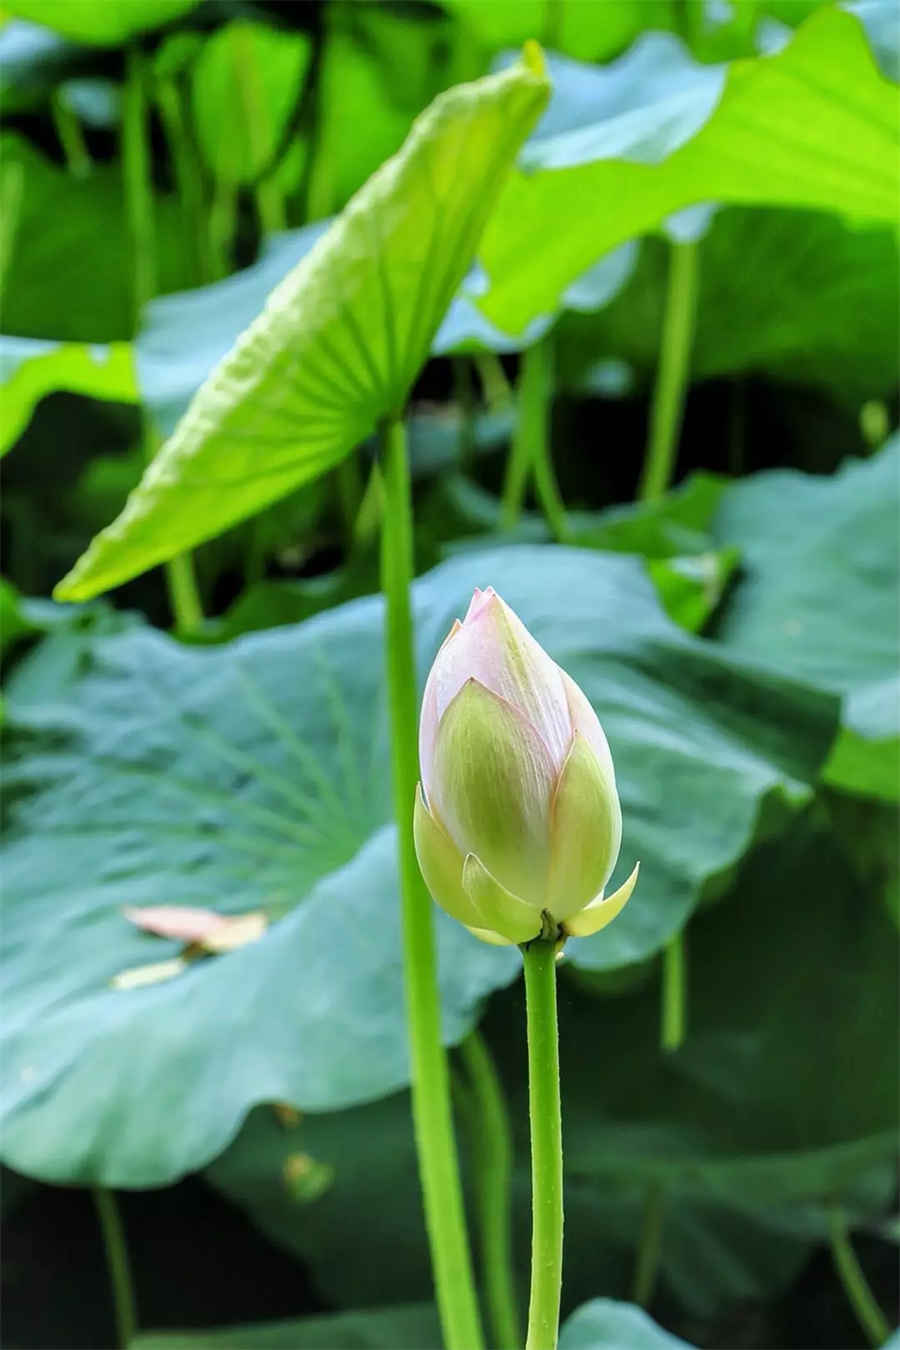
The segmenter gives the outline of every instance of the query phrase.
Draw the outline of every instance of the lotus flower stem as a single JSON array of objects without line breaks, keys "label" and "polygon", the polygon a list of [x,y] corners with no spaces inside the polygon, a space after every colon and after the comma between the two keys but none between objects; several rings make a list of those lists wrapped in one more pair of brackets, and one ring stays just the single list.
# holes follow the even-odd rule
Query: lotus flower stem
[{"label": "lotus flower stem", "polygon": [[632,1296],[634,1302],[642,1307],[647,1308],[651,1302],[658,1274],[666,1209],[666,1195],[662,1182],[652,1182],[647,1191],[640,1239],[636,1258]]},{"label": "lotus flower stem", "polygon": [[846,1217],[840,1205],[831,1204],[829,1214],[829,1233],[833,1259],[838,1274],[860,1326],[873,1347],[879,1347],[887,1341],[890,1334],[890,1327],[867,1281],[852,1244],[848,1231]]},{"label": "lotus flower stem", "polygon": [[553,349],[552,338],[549,334],[523,353],[520,376],[517,418],[504,484],[501,511],[502,528],[509,530],[515,526],[521,513],[529,472],[534,474],[536,493],[551,531],[558,542],[565,542],[571,534],[557,484],[549,447],[549,433],[553,386]]},{"label": "lotus flower stem", "polygon": [[391,725],[392,777],[402,904],[404,963],[410,1050],[413,1115],[425,1211],[440,1318],[447,1350],[481,1350],[483,1342],[468,1246],[451,1109],[447,1063],[441,1040],[440,1008],[430,899],[419,874],[411,826],[417,779],[417,701],[409,588],[412,572],[411,498],[404,426],[399,416],[387,420],[382,429],[384,502],[381,555],[381,581],[386,607],[386,672]]},{"label": "lotus flower stem", "polygon": [[[192,554],[187,552],[176,556],[164,564],[164,570],[169,601],[176,632],[183,636],[197,630],[203,623],[204,615],[195,573]],[[160,447],[159,437],[145,411],[142,415],[144,455],[149,464]]]},{"label": "lotus flower stem", "polygon": [[[652,400],[650,430],[638,495],[641,501],[653,501],[662,496],[670,486],[683,417],[694,337],[698,278],[698,245],[693,242],[671,243],[668,284],[658,366]],[[674,1049],[682,1042],[684,1022],[683,957],[681,935],[675,935],[666,950],[663,968],[663,1048]]]},{"label": "lotus flower stem", "polygon": [[490,411],[495,413],[509,409],[513,399],[512,390],[499,357],[495,353],[485,351],[474,356],[473,360],[479,376],[485,401]]},{"label": "lotus flower stem", "polygon": [[667,943],[663,952],[661,1021],[660,1042],[665,1051],[674,1051],[682,1044],[685,1033],[686,1009],[686,965],[683,933],[677,933]]},{"label": "lotus flower stem", "polygon": [[155,84],[155,98],[174,171],[175,182],[186,229],[191,242],[196,283],[202,286],[213,279],[213,269],[209,253],[209,243],[203,196],[203,181],[188,123],[184,96],[176,76],[157,77]]},{"label": "lotus flower stem", "polygon": [[475,1030],[461,1043],[460,1052],[469,1078],[473,1137],[472,1155],[476,1169],[476,1191],[480,1228],[481,1254],[485,1296],[494,1346],[499,1350],[516,1350],[521,1340],[511,1248],[511,1198],[512,1142],[508,1113],[501,1084],[490,1051],[482,1036]]},{"label": "lotus flower stem", "polygon": [[652,400],[649,437],[638,495],[641,501],[654,501],[666,492],[671,482],[689,378],[691,353],[694,339],[697,285],[697,244],[693,242],[673,242],[670,247],[669,277],[658,365]]},{"label": "lotus flower stem", "polygon": [[137,1331],[136,1307],[133,1284],[124,1230],[114,1192],[102,1186],[95,1186],[92,1191],[100,1225],[112,1290],[118,1343],[122,1350],[127,1350]]},{"label": "lotus flower stem", "polygon": [[557,1343],[561,1290],[563,1241],[563,1180],[561,1114],[556,991],[556,942],[539,938],[522,947],[525,982],[529,1073],[529,1093],[532,1163],[532,1269],[526,1350],[555,1350]]},{"label": "lotus flower stem", "polygon": [[[138,46],[133,43],[127,50],[121,145],[125,202],[132,248],[134,325],[138,330],[145,305],[155,293],[156,277],[154,216],[148,152],[146,78],[144,58]],[[203,613],[190,554],[184,554],[165,563],[165,573],[170,603],[177,631],[187,633],[197,628],[203,621]],[[155,455],[160,441],[144,414],[143,438],[145,454],[148,461]]]},{"label": "lotus flower stem", "polygon": [[93,162],[89,153],[80,121],[70,104],[66,95],[61,87],[57,86],[52,92],[50,98],[50,108],[55,130],[62,149],[68,171],[76,178],[83,179],[89,176],[93,167]]},{"label": "lotus flower stem", "polygon": [[145,61],[140,48],[133,42],[126,52],[126,75],[123,103],[121,148],[125,205],[132,250],[133,290],[133,316],[135,331],[139,327],[144,306],[156,291],[155,229],[147,133],[147,110]]}]

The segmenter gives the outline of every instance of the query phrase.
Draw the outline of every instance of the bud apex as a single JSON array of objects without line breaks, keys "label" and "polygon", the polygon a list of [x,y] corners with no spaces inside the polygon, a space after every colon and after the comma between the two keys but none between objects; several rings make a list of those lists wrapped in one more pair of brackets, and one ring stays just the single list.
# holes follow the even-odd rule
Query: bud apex
[{"label": "bud apex", "polygon": [[420,722],[420,784],[415,805],[414,832],[419,865],[434,899],[478,937],[493,943],[522,943],[537,937],[550,924],[565,934],[584,936],[597,931],[621,911],[635,885],[638,867],[620,890],[606,899],[603,893],[619,853],[622,825],[611,755],[599,720],[579,687],[557,666],[498,595],[491,589],[475,591],[463,623],[456,621],[436,657],[426,685]]}]

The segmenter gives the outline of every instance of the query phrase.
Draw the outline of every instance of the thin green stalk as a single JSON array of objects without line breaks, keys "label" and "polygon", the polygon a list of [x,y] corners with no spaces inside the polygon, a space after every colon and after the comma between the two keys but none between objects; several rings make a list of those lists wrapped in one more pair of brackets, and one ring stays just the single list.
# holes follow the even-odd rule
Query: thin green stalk
[{"label": "thin green stalk", "polygon": [[545,14],[542,38],[543,45],[549,49],[558,49],[562,46],[563,8],[563,0],[545,0]]},{"label": "thin green stalk", "polygon": [[4,289],[21,214],[21,207],[24,194],[24,165],[9,159],[0,163],[0,295]]},{"label": "thin green stalk", "polygon": [[632,1295],[633,1301],[644,1308],[648,1307],[653,1295],[659,1268],[666,1203],[665,1191],[661,1183],[655,1182],[649,1188],[646,1196],[642,1227],[636,1260]]},{"label": "thin green stalk", "polygon": [[669,940],[663,951],[661,1025],[661,1047],[667,1051],[675,1051],[682,1043],[685,1035],[686,1005],[685,991],[686,983],[686,966],[683,933],[677,933]]},{"label": "thin green stalk", "polygon": [[330,142],[333,138],[330,134],[331,128],[326,118],[326,81],[330,73],[328,66],[332,29],[336,17],[332,6],[324,5],[321,9],[322,26],[314,58],[312,77],[314,81],[314,122],[311,139],[312,146],[306,184],[306,220],[313,221],[324,219],[334,210],[337,196],[336,169],[339,158]]},{"label": "thin green stalk", "polygon": [[[691,352],[694,338],[698,268],[698,252],[696,242],[674,243],[670,245],[669,275],[658,366],[652,400],[649,437],[638,494],[640,501],[653,501],[663,495],[671,484],[689,377]],[[680,1045],[684,1032],[684,958],[681,935],[676,935],[666,949],[663,970],[663,1048],[672,1049]]]},{"label": "thin green stalk", "polygon": [[[156,292],[155,226],[147,131],[147,108],[144,58],[139,48],[133,44],[127,49],[122,129],[122,155],[126,211],[132,241],[134,328],[139,329],[144,307]],[[178,632],[188,633],[202,622],[203,615],[190,555],[185,554],[166,563],[165,571],[171,607]],[[149,462],[158,448],[158,437],[145,419],[143,431],[145,457]]]},{"label": "thin green stalk", "polygon": [[213,275],[210,257],[201,173],[186,114],[183,92],[175,76],[158,80],[156,87],[156,100],[173,165],[175,182],[194,256],[194,276],[199,285],[211,280]]},{"label": "thin green stalk", "polygon": [[51,111],[56,132],[63,152],[67,167],[75,178],[85,178],[89,176],[93,165],[86,144],[80,121],[72,109],[62,89],[58,87],[51,92]]},{"label": "thin green stalk", "polygon": [[114,1193],[105,1187],[97,1186],[92,1191],[102,1233],[113,1298],[118,1344],[124,1350],[135,1337],[137,1329],[136,1303],[123,1225]]},{"label": "thin green stalk", "polygon": [[274,176],[270,175],[255,184],[254,193],[260,223],[265,234],[285,230],[287,223],[284,197],[278,182]]},{"label": "thin green stalk", "polygon": [[155,227],[147,136],[147,109],[144,58],[139,48],[133,44],[127,48],[122,124],[122,159],[126,212],[132,244],[133,309],[135,332],[139,326],[143,309],[156,290]]},{"label": "thin green stalk", "polygon": [[457,356],[452,359],[452,365],[454,400],[457,406],[459,417],[459,440],[458,445],[459,467],[464,471],[471,466],[475,445],[475,394],[473,386],[471,361],[467,356]]},{"label": "thin green stalk", "polygon": [[[204,617],[200,595],[196,580],[192,554],[188,552],[176,556],[164,564],[164,572],[171,611],[176,631],[183,636],[191,633],[202,625]],[[158,451],[160,443],[158,436],[145,413],[143,421],[143,444],[145,460],[148,464]]]},{"label": "thin green stalk", "polygon": [[238,199],[237,189],[230,185],[217,182],[213,190],[213,195],[208,214],[209,247],[214,279],[220,279],[230,274],[232,267],[232,253],[237,221]]},{"label": "thin green stalk", "polygon": [[484,1286],[489,1320],[496,1350],[514,1350],[521,1342],[511,1247],[511,1206],[512,1140],[508,1114],[501,1084],[488,1047],[476,1029],[462,1042],[460,1050],[469,1078],[476,1181],[476,1194],[479,1216]]},{"label": "thin green stalk", "polygon": [[186,634],[194,631],[202,625],[204,617],[195,575],[192,554],[184,553],[173,557],[166,565],[166,575],[171,607],[177,632],[181,634]]},{"label": "thin green stalk", "polygon": [[447,1350],[481,1350],[483,1343],[467,1238],[451,1109],[448,1068],[441,1040],[441,1012],[437,979],[431,903],[419,873],[412,834],[412,817],[417,778],[416,684],[409,588],[412,575],[412,510],[404,424],[400,416],[387,419],[382,429],[384,499],[385,503],[381,541],[381,583],[386,605],[385,656],[390,716],[394,813],[397,824],[403,925],[403,947],[410,1058],[413,1115],[425,1211],[440,1318]]},{"label": "thin green stalk", "polygon": [[340,461],[335,471],[335,482],[337,491],[338,503],[347,551],[350,552],[354,547],[357,519],[363,498],[363,486],[359,460],[356,455],[349,455]]},{"label": "thin green stalk", "polygon": [[890,1336],[890,1327],[869,1285],[852,1245],[844,1212],[839,1204],[831,1204],[829,1212],[829,1235],[834,1265],[860,1326],[873,1347],[880,1347]]},{"label": "thin green stalk", "polygon": [[521,513],[529,471],[534,473],[538,497],[554,536],[561,541],[570,536],[564,508],[556,483],[549,447],[549,430],[553,383],[553,350],[551,338],[546,337],[525,351],[522,358],[519,384],[517,418],[504,482],[501,505],[501,528],[508,531],[515,526]]},{"label": "thin green stalk", "polygon": [[532,1269],[526,1350],[555,1350],[558,1335],[563,1253],[563,1172],[556,988],[556,950],[554,941],[538,939],[522,947],[525,980],[529,1071],[529,1096],[532,1160]]},{"label": "thin green stalk", "polygon": [[554,382],[555,350],[551,334],[538,343],[545,366],[544,377],[545,399],[543,419],[536,427],[532,451],[536,494],[555,540],[561,543],[567,542],[571,537],[565,509],[559,490],[552,459],[550,439]]},{"label": "thin green stalk", "polygon": [[513,401],[512,390],[500,359],[495,353],[486,351],[474,355],[473,360],[480,379],[485,400],[490,411],[498,412],[509,408]]},{"label": "thin green stalk", "polygon": [[670,247],[670,264],[658,366],[651,407],[650,431],[639,491],[639,500],[654,500],[664,494],[670,485],[688,385],[690,358],[694,335],[698,266],[697,244],[693,242],[679,243],[673,242]]}]

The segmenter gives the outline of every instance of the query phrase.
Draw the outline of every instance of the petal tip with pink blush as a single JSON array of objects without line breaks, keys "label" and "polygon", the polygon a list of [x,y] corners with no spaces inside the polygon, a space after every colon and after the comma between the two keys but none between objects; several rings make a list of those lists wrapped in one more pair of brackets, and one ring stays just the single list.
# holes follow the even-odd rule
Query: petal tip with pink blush
[{"label": "petal tip with pink blush", "polygon": [[496,596],[496,592],[490,586],[482,590],[476,586],[473,592],[472,598],[463,621],[464,625],[475,619]]}]

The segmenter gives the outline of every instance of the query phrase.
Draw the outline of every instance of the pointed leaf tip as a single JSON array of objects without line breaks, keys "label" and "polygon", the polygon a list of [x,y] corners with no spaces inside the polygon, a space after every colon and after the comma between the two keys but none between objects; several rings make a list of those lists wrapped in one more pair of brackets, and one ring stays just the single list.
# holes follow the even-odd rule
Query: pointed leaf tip
[{"label": "pointed leaf tip", "polygon": [[542,79],[547,79],[546,64],[542,47],[535,39],[527,39],[523,45],[522,58],[524,63],[531,73]]}]

